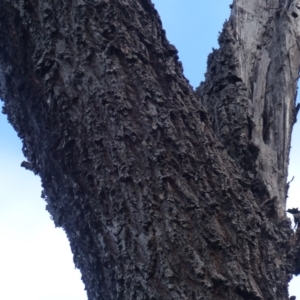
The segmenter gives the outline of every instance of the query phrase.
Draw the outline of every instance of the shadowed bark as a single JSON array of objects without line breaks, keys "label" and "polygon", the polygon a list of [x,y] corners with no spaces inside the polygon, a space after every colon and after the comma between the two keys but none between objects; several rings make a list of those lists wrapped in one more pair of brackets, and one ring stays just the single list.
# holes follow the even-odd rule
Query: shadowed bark
[{"label": "shadowed bark", "polygon": [[288,299],[287,287],[292,273],[297,273],[297,242],[285,213],[286,182],[291,130],[295,119],[295,94],[299,63],[297,2],[285,6],[277,1],[268,1],[272,9],[260,8],[262,1],[236,1],[229,21],[225,23],[220,39],[220,48],[210,55],[206,82],[195,93],[184,77],[176,49],[167,41],[158,14],[149,0],[82,0],[48,1],[34,0],[16,1],[0,0],[0,96],[5,102],[4,110],[23,142],[23,151],[28,160],[22,165],[42,177],[43,196],[55,223],[66,231],[74,257],[74,263],[81,271],[89,299],[280,299]]}]

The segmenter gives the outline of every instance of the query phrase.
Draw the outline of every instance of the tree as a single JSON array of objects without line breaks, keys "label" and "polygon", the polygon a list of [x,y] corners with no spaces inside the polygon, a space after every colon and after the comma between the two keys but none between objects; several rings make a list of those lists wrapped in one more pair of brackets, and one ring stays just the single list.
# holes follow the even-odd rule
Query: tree
[{"label": "tree", "polygon": [[123,0],[73,1],[3,1],[0,16],[0,96],[5,102],[5,113],[23,141],[23,150],[28,160],[22,165],[41,176],[48,209],[55,223],[66,231],[74,256],[75,265],[81,270],[89,299],[288,299],[287,286],[292,274],[299,274],[298,251],[298,231],[294,234],[285,215],[285,204],[288,188],[286,181],[291,132],[298,112],[295,102],[299,63],[299,33],[297,0],[290,3],[236,0],[232,6],[232,13],[219,38],[220,49],[210,54],[205,82],[194,92],[183,75],[176,49],[168,43],[157,13],[149,0],[127,1]]}]

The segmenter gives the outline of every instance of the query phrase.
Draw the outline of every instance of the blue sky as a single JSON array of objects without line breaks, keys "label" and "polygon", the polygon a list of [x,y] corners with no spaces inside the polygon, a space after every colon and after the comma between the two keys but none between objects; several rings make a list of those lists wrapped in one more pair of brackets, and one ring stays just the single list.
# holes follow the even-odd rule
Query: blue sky
[{"label": "blue sky", "polygon": [[[68,242],[63,231],[54,227],[49,215],[45,208],[44,200],[40,197],[41,191],[39,178],[19,166],[24,159],[21,150],[21,143],[11,126],[7,123],[6,116],[0,114],[0,183],[0,235],[1,239],[0,256],[0,299],[11,300],[87,300],[79,271],[75,270]],[[179,56],[183,64],[185,74],[195,88],[204,78],[207,56],[213,48],[218,48],[217,39],[225,19],[229,17],[231,0],[208,1],[190,0],[155,0],[154,2],[160,14],[170,42],[176,46],[179,51]],[[300,135],[298,123],[296,124],[292,146],[290,169],[291,177],[296,176],[290,187],[289,207],[295,207],[299,206],[297,197],[300,193],[299,174],[300,156],[296,154],[300,152]],[[298,280],[291,283],[291,295],[300,295],[297,291]]]}]

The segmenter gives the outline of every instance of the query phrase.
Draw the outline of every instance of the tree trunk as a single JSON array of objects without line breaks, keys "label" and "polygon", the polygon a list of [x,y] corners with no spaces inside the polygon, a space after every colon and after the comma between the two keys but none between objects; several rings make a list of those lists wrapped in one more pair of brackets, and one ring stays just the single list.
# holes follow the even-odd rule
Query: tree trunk
[{"label": "tree trunk", "polygon": [[291,135],[292,127],[296,120],[296,90],[299,73],[300,53],[300,27],[299,23],[300,1],[282,0],[268,1],[256,0],[252,1],[240,0],[234,2],[230,19],[225,25],[219,40],[222,49],[214,51],[209,57],[206,81],[198,88],[198,92],[202,97],[202,102],[208,112],[216,134],[226,146],[229,153],[235,160],[240,162],[245,175],[251,178],[257,177],[264,182],[276,212],[281,217],[285,217],[287,191],[287,176]]},{"label": "tree trunk", "polygon": [[66,231],[74,257],[74,263],[81,271],[89,299],[181,299],[288,299],[287,287],[292,273],[298,273],[297,253],[300,247],[285,215],[286,183],[291,131],[296,117],[295,98],[299,61],[299,42],[298,9],[296,1],[289,3],[237,0],[233,3],[232,14],[220,37],[220,48],[210,55],[206,80],[195,93],[184,77],[176,49],[168,43],[157,13],[149,0],[66,0],[62,1],[38,0],[1,0],[0,25],[0,96],[5,102],[4,110],[23,142],[23,151],[28,160],[22,165],[41,176],[47,208],[56,224]]}]

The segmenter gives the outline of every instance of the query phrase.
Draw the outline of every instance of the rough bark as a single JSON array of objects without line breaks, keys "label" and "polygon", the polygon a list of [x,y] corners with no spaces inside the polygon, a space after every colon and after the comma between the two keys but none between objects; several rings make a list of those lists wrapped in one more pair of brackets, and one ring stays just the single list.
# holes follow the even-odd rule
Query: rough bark
[{"label": "rough bark", "polygon": [[215,132],[227,147],[229,153],[235,160],[239,160],[244,171],[251,178],[259,177],[265,184],[278,216],[285,216],[286,200],[288,189],[287,180],[291,132],[297,116],[296,103],[296,89],[299,76],[300,51],[300,1],[280,0],[269,1],[257,0],[252,1],[240,0],[233,2],[232,11],[229,21],[225,23],[224,29],[219,39],[221,48],[213,52],[209,57],[205,83],[198,88],[198,92],[202,97],[202,102],[209,113]]},{"label": "rough bark", "polygon": [[[249,5],[244,0],[234,4],[233,13],[220,38],[221,49],[210,57],[207,81],[199,90],[201,95],[194,92],[183,75],[176,49],[168,43],[157,13],[149,0],[100,0],[96,1],[70,0],[60,1],[32,0],[16,1],[0,0],[0,96],[5,102],[4,110],[23,142],[23,150],[28,160],[22,165],[41,176],[47,208],[56,224],[66,231],[74,257],[74,264],[81,270],[89,300],[108,299],[288,299],[287,287],[292,272],[297,273],[296,262],[297,243],[284,212],[285,183],[297,72],[287,73],[285,64],[279,65],[284,71],[274,73],[275,68],[266,57],[278,51],[271,36],[257,30],[257,40],[263,36],[265,44],[260,39],[261,51],[237,42],[237,34],[241,35],[243,26],[252,30],[251,24],[243,23],[236,15]],[[260,22],[282,27],[282,37],[296,38],[288,35],[294,21],[289,10],[282,9],[274,12],[274,20],[261,18]],[[279,172],[267,181],[270,171],[267,163],[263,170],[258,164],[273,151],[274,168]],[[298,67],[299,50],[295,45],[289,57],[290,70]],[[214,80],[213,68],[223,71],[224,78]],[[213,107],[225,98],[224,113]],[[252,66],[254,55],[259,55],[264,63]],[[268,134],[262,134],[262,130],[273,116],[274,120],[268,127]],[[263,101],[249,96],[267,94]],[[277,89],[275,75],[280,77],[281,89]],[[252,137],[248,135],[249,123],[253,122]],[[281,100],[282,109],[277,114],[278,101],[273,98]],[[265,90],[272,84],[271,94]],[[266,117],[262,113],[261,106],[265,107]],[[204,110],[201,103],[205,104],[208,114]],[[229,133],[235,138],[229,141]]]}]

